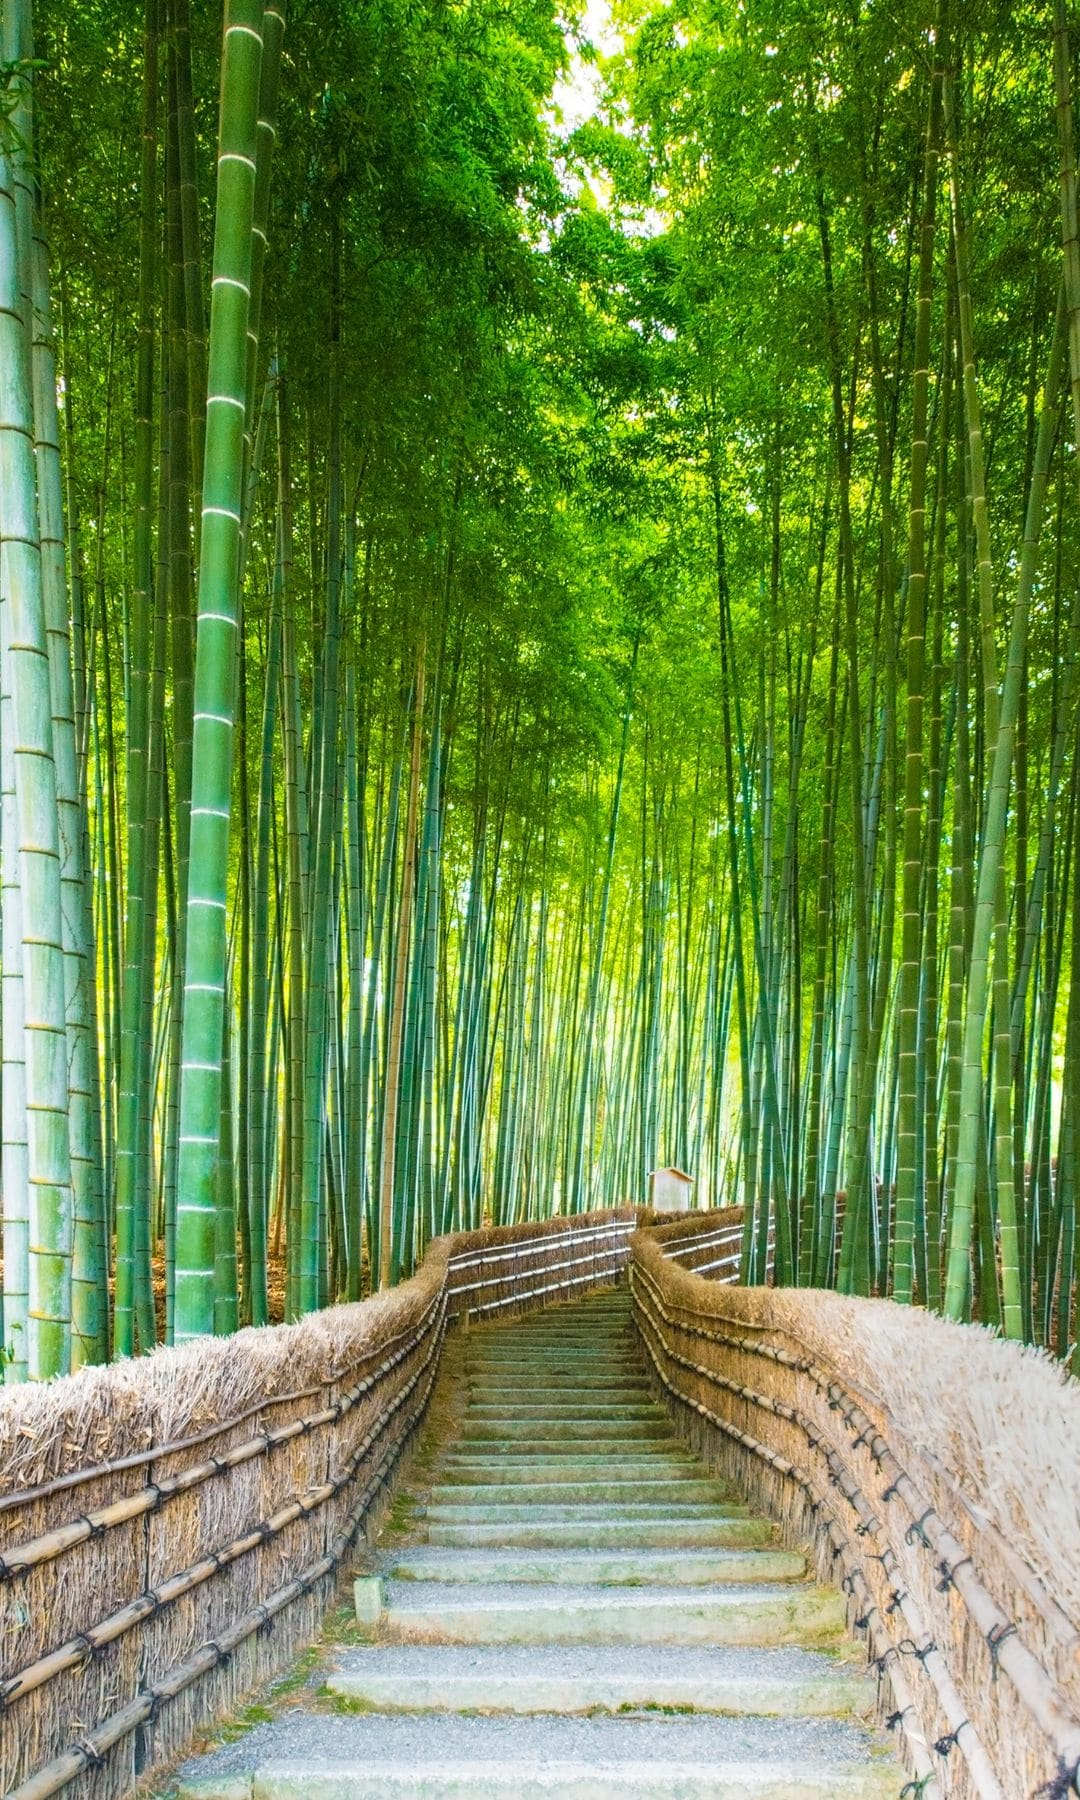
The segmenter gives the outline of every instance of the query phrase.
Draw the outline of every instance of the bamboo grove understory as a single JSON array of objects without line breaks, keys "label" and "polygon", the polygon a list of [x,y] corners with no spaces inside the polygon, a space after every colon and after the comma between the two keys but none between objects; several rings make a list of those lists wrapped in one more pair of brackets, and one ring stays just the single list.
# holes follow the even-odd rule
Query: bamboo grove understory
[{"label": "bamboo grove understory", "polygon": [[146,0],[141,21],[116,0],[3,0],[0,135],[0,904],[4,1375],[15,1381],[358,1298],[409,1273],[434,1234],[643,1200],[654,1164],[690,1170],[699,1204],[746,1204],[743,1279],[779,1282],[893,1296],[1076,1356],[1080,1113],[1080,453],[1080,243],[1075,156],[1076,25],[1064,0],[830,8],[820,0],[620,0],[592,50],[581,21],[538,0],[273,0]]}]

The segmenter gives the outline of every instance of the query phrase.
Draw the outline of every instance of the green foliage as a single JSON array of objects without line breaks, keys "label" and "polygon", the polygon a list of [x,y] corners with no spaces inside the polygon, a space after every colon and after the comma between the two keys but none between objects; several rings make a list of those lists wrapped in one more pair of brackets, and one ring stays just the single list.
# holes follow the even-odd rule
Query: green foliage
[{"label": "green foliage", "polygon": [[[969,418],[961,407],[958,296],[968,289],[992,561],[991,650],[1003,674],[1062,258],[1050,29],[1039,8],[997,4],[939,19],[922,0],[838,11],[815,0],[619,0],[620,48],[600,56],[543,0],[302,0],[285,32],[264,273],[245,363],[234,341],[229,392],[243,401],[243,445],[203,438],[220,69],[219,18],[170,0],[148,13],[158,63],[155,143],[141,135],[142,45],[116,0],[41,1],[36,52],[37,151],[62,308],[73,650],[96,938],[101,1140],[110,1222],[120,1193],[124,1280],[140,1258],[144,1338],[150,1248],[165,1242],[170,1331],[230,1319],[234,1206],[243,1320],[283,1285],[288,1312],[364,1288],[385,1237],[406,1272],[435,1230],[641,1196],[654,1162],[690,1167],[702,1199],[747,1201],[746,1276],[760,1280],[772,1231],[780,1276],[940,1301],[947,1240],[982,1318],[1022,1291],[1022,1331],[1065,1352],[1075,1335],[1077,1027],[1075,579],[1080,547],[1070,441],[1055,442],[1040,549],[1023,606],[1024,696],[990,796],[998,727],[979,661]],[[200,482],[240,495],[242,553],[219,562],[217,622],[240,607],[236,656],[186,623],[215,551],[200,526]],[[920,220],[932,214],[926,315],[925,644],[911,603],[916,323]],[[998,855],[1009,908],[996,940],[997,1089],[986,1074],[991,1026],[969,977],[979,867]],[[123,1066],[146,1084],[136,1220],[113,1165]],[[179,1155],[181,1026],[208,1081],[201,1173]],[[236,728],[232,754],[191,756],[193,654]],[[956,144],[924,156],[936,42],[957,88]],[[566,131],[552,121],[555,84],[588,63],[602,78],[596,115]],[[133,956],[120,899],[133,874],[127,827],[145,818],[146,940]],[[173,1319],[175,1221],[195,1202],[203,1225],[178,1245],[180,1281],[214,1263],[217,1291]],[[225,923],[209,957],[187,907],[209,874]],[[223,992],[223,1020],[180,1018],[184,980]],[[207,794],[227,824],[210,857],[201,820]],[[997,1243],[1012,1172],[1019,1228]],[[146,804],[131,774],[144,745],[153,765]],[[422,665],[426,700],[410,741],[411,693]],[[959,195],[971,269],[954,250]],[[850,1202],[837,1262],[837,1192]],[[893,1187],[903,1195],[897,1271]]]}]

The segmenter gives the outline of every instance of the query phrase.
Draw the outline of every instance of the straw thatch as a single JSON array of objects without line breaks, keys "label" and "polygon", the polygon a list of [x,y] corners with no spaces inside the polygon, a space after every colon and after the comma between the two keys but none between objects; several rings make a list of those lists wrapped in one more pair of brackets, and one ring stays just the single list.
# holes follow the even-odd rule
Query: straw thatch
[{"label": "straw thatch", "polygon": [[1072,1472],[1080,1455],[1080,1389],[1044,1356],[889,1302],[856,1300],[818,1291],[720,1287],[675,1265],[650,1231],[630,1240],[635,1315],[657,1387],[689,1438],[780,1520],[790,1541],[812,1543],[821,1572],[840,1583],[848,1595],[851,1623],[866,1638],[918,1792],[988,1800],[1026,1800],[1037,1792],[1061,1800],[1080,1783],[1080,1506]]},{"label": "straw thatch", "polygon": [[229,1708],[309,1642],[334,1593],[337,1571],[361,1531],[372,1528],[391,1493],[400,1458],[424,1415],[449,1319],[468,1310],[520,1310],[612,1280],[625,1264],[636,1212],[622,1211],[459,1235],[433,1242],[414,1280],[360,1304],[330,1309],[292,1325],[253,1330],[78,1374],[59,1382],[0,1391],[0,1599],[5,1627],[0,1665],[0,1791],[14,1800],[40,1800],[62,1791],[95,1800],[128,1794],[141,1774],[181,1749],[196,1728]]}]

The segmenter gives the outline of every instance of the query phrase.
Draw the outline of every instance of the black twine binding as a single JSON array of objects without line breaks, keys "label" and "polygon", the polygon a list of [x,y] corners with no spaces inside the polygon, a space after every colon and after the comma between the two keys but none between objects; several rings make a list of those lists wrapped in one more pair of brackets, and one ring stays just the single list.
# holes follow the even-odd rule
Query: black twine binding
[{"label": "black twine binding", "polygon": [[987,1634],[986,1639],[991,1655],[992,1674],[995,1681],[999,1670],[1001,1645],[1012,1635],[1016,1635],[1017,1628],[1014,1622],[1007,1622],[1000,1626],[994,1626]]},{"label": "black twine binding", "polygon": [[963,1727],[961,1725],[951,1732],[936,1740],[933,1747],[936,1753],[944,1758],[948,1757],[952,1749],[958,1742],[959,1732]]},{"label": "black twine binding", "polygon": [[955,1577],[960,1569],[971,1562],[971,1558],[965,1555],[950,1566],[944,1559],[938,1565],[941,1577],[940,1581],[936,1584],[939,1591],[945,1593],[955,1586]]},{"label": "black twine binding", "polygon": [[933,1509],[928,1507],[920,1517],[912,1522],[905,1534],[905,1545],[912,1546],[917,1542],[929,1550],[932,1546],[925,1529],[925,1522],[932,1515]]},{"label": "black twine binding", "polygon": [[1063,1760],[1059,1761],[1057,1774],[1036,1790],[1033,1800],[1067,1800],[1071,1794],[1080,1794],[1080,1758],[1071,1768]]},{"label": "black twine binding", "polygon": [[89,1738],[78,1736],[72,1740],[71,1749],[83,1758],[85,1770],[96,1770],[102,1768],[105,1762],[105,1756],[93,1744]]}]

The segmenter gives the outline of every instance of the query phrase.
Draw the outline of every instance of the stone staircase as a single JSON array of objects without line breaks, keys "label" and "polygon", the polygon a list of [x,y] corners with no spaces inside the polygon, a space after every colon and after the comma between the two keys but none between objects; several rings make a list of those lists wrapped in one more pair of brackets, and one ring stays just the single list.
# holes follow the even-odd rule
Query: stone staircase
[{"label": "stone staircase", "polygon": [[371,1621],[370,1643],[340,1651],[326,1685],[340,1711],[294,1709],[184,1769],[181,1792],[192,1800],[371,1800],[390,1795],[479,1800],[604,1800],[608,1796],[656,1796],[676,1800],[897,1800],[906,1778],[872,1725],[874,1687],[852,1667],[840,1594],[809,1581],[804,1557],[776,1546],[772,1526],[752,1514],[680,1444],[640,1370],[624,1293],[614,1292],[546,1311],[523,1322],[473,1329],[466,1342],[461,1426],[441,1455],[411,1542],[371,1554],[357,1586],[358,1617]]}]

